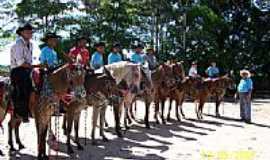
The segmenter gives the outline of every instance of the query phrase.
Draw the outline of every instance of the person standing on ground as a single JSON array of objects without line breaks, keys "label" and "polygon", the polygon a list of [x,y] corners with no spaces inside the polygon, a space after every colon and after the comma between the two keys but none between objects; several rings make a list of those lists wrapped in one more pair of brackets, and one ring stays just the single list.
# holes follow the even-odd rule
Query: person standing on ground
[{"label": "person standing on ground", "polygon": [[237,89],[238,89],[238,91],[240,102],[240,114],[241,120],[245,121],[247,123],[251,123],[251,96],[253,88],[253,82],[251,79],[251,75],[249,71],[247,70],[241,70],[240,72],[240,76],[243,78],[241,79]]}]

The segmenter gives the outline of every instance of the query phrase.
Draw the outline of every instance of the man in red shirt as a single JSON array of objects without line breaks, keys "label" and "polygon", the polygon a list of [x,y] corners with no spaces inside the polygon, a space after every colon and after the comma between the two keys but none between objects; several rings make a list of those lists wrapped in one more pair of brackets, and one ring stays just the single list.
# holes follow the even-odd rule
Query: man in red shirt
[{"label": "man in red shirt", "polygon": [[85,66],[89,66],[89,55],[90,57],[88,49],[86,47],[87,42],[87,38],[85,37],[79,37],[76,42],[76,46],[71,49],[69,53],[69,57],[70,57],[76,61],[77,56],[80,55],[80,59],[79,60],[81,64]]}]

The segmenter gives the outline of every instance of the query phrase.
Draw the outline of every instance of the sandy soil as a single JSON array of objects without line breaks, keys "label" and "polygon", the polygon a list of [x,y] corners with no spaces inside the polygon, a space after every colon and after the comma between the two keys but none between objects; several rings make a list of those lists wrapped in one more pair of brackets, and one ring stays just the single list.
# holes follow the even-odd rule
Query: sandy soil
[{"label": "sandy soil", "polygon": [[[270,154],[269,145],[270,143],[270,99],[257,99],[253,101],[252,112],[252,124],[247,124],[243,122],[239,121],[239,104],[228,103],[224,103],[221,108],[222,118],[216,118],[213,116],[215,112],[214,108],[214,104],[210,103],[206,104],[204,111],[204,120],[198,121],[194,113],[194,103],[185,103],[183,107],[187,117],[181,122],[174,120],[166,125],[158,125],[154,123],[153,116],[153,106],[151,109],[151,121],[152,129],[144,129],[142,122],[144,111],[144,106],[142,102],[138,102],[138,108],[136,114],[137,118],[142,123],[135,123],[130,130],[125,133],[125,138],[118,138],[114,133],[113,124],[113,114],[109,108],[106,116],[111,127],[107,128],[106,134],[110,140],[108,143],[99,140],[99,145],[95,146],[91,145],[90,131],[91,127],[90,122],[91,113],[92,109],[90,107],[87,112],[87,136],[85,140],[85,112],[82,113],[80,132],[81,142],[83,145],[86,139],[86,146],[84,146],[84,151],[78,151],[74,145],[75,154],[71,156],[66,155],[66,148],[65,144],[66,138],[60,129],[60,142],[59,140],[60,150],[57,157],[55,152],[51,151],[51,159],[76,159],[89,160],[116,159],[160,160],[164,159],[175,160],[214,160],[218,159],[223,160],[270,160]],[[29,160],[34,159],[37,154],[36,149],[36,135],[33,119],[27,124],[21,125],[21,140],[27,148],[15,153],[9,154],[7,142],[7,122],[9,118],[8,116],[3,124],[5,128],[4,134],[0,133],[0,149],[4,151],[5,156],[0,158],[0,160],[5,159],[16,159]],[[172,113],[172,118],[175,119],[174,113]],[[97,133],[97,138],[100,138],[98,132]]]}]

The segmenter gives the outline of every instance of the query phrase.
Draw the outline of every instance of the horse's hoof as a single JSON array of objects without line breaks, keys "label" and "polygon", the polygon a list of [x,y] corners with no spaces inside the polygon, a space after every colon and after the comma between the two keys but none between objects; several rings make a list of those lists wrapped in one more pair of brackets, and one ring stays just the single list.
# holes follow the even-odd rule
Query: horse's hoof
[{"label": "horse's hoof", "polygon": [[73,147],[68,147],[67,149],[67,153],[70,154],[74,154],[74,152],[72,148]]},{"label": "horse's hoof", "polygon": [[157,119],[156,124],[158,124],[159,126],[160,123]]},{"label": "horse's hoof", "polygon": [[17,150],[13,147],[12,146],[9,150],[9,152],[16,152]]},{"label": "horse's hoof", "polygon": [[119,131],[117,131],[117,135],[119,138],[123,138],[123,136],[121,132]]},{"label": "horse's hoof", "polygon": [[94,146],[98,145],[97,141],[96,140],[92,140],[92,145]]},{"label": "horse's hoof", "polygon": [[166,122],[164,118],[162,121],[162,122],[165,126],[166,124]]},{"label": "horse's hoof", "polygon": [[216,117],[218,117],[219,119],[220,115],[219,113],[218,113],[216,113]]},{"label": "horse's hoof", "polygon": [[170,122],[171,120],[171,118],[169,117],[167,117],[167,121]]},{"label": "horse's hoof", "polygon": [[103,142],[109,142],[109,139],[104,136],[103,137]]},{"label": "horse's hoof", "polygon": [[78,145],[77,148],[79,150],[84,150],[84,148],[80,145]]},{"label": "horse's hoof", "polygon": [[21,144],[19,144],[19,150],[21,150],[25,148],[25,146]]},{"label": "horse's hoof", "polygon": [[0,150],[0,156],[4,156],[3,152]]},{"label": "horse's hoof", "polygon": [[109,127],[108,123],[106,122],[105,121],[104,125],[106,128]]}]

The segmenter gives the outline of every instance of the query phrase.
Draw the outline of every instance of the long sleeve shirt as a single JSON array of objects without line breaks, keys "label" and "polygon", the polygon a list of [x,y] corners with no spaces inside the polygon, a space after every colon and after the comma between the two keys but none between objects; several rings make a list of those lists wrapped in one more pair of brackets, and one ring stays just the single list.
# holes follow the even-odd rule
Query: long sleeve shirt
[{"label": "long sleeve shirt", "polygon": [[32,58],[33,46],[32,42],[26,43],[22,37],[19,37],[16,41],[14,45],[12,45],[10,53],[11,59],[10,57],[11,62],[10,64],[12,69],[20,66],[25,63],[30,64],[32,64]]},{"label": "long sleeve shirt", "polygon": [[102,54],[98,52],[96,52],[92,55],[90,63],[92,69],[96,69],[95,70],[100,68],[104,65],[103,58]]},{"label": "long sleeve shirt", "polygon": [[239,84],[238,87],[238,92],[242,93],[246,93],[252,91],[253,87],[253,80],[252,82],[251,78],[246,78],[244,79],[245,78],[241,79]]},{"label": "long sleeve shirt", "polygon": [[197,77],[198,75],[197,69],[195,67],[191,67],[189,71],[189,74],[187,74],[191,77]]},{"label": "long sleeve shirt", "polygon": [[207,68],[209,69],[206,70],[207,75],[210,77],[215,77],[219,75],[219,69],[216,67],[211,66]]},{"label": "long sleeve shirt", "polygon": [[50,68],[51,68],[55,67],[58,63],[57,52],[56,54],[55,50],[47,46],[46,46],[42,48],[40,58],[40,62],[43,64],[47,63]]},{"label": "long sleeve shirt", "polygon": [[144,59],[142,55],[139,53],[134,53],[131,57],[131,61],[134,63],[139,64],[143,64],[144,63]]},{"label": "long sleeve shirt", "polygon": [[122,61],[122,57],[121,54],[117,53],[115,53],[111,52],[108,56],[108,64],[116,63],[117,62]]}]

